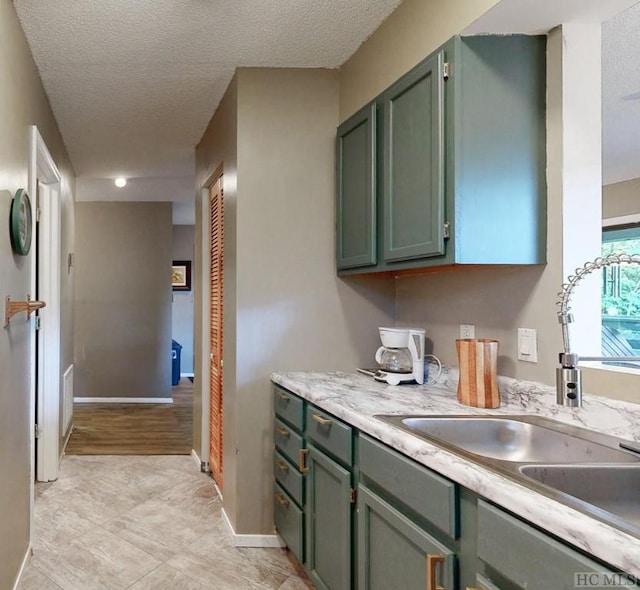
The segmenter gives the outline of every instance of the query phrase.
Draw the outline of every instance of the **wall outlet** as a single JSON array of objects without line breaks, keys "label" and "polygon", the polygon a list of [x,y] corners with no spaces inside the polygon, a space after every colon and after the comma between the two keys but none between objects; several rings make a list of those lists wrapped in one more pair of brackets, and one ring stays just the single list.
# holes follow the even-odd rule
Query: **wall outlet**
[{"label": "wall outlet", "polygon": [[467,324],[460,324],[460,339],[470,339],[475,338],[475,326]]}]

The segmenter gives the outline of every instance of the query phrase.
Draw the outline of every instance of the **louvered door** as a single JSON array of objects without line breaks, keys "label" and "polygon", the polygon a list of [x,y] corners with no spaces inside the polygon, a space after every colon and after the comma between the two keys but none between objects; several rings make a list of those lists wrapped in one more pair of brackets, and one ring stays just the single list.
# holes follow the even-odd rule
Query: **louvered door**
[{"label": "louvered door", "polygon": [[209,382],[210,386],[210,435],[209,464],[211,472],[218,485],[222,487],[223,476],[222,453],[222,440],[223,418],[222,412],[223,392],[222,358],[223,346],[223,203],[222,176],[211,186],[210,195],[210,291],[209,295],[210,303],[210,349],[211,353]]}]

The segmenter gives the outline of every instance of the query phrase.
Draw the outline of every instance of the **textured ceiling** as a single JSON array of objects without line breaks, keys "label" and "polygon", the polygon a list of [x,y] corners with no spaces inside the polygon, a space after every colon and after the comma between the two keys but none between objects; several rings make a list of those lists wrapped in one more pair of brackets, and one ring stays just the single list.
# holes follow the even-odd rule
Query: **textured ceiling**
[{"label": "textured ceiling", "polygon": [[[339,67],[399,4],[402,0],[13,0],[77,173],[79,199],[191,200],[193,196],[194,149],[237,67]],[[561,22],[609,21],[603,25],[603,175],[606,183],[640,177],[640,159],[637,148],[640,126],[640,4],[611,18],[636,0],[504,0],[465,31],[465,35],[486,32],[543,32]],[[122,174],[133,179],[125,189],[118,190],[105,180]]]},{"label": "textured ceiling", "polygon": [[193,151],[237,67],[339,67],[399,4],[399,0],[17,0],[13,1],[57,119],[75,169],[79,178],[112,178],[119,175],[135,178],[156,177],[194,177]]},{"label": "textured ceiling", "polygon": [[603,41],[603,70],[602,74],[603,96],[603,183],[607,184],[640,177],[640,3],[603,23],[602,35]]}]

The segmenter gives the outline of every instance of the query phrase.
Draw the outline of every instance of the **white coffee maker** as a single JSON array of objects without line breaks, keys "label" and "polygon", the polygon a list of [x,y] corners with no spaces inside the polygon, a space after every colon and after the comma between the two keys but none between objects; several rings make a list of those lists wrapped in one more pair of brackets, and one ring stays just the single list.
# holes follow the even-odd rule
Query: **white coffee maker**
[{"label": "white coffee maker", "polygon": [[425,330],[410,328],[390,328],[380,327],[379,332],[382,345],[376,352],[375,359],[380,366],[374,375],[374,379],[393,385],[397,385],[401,383],[415,382],[419,384],[424,384],[424,364]]}]

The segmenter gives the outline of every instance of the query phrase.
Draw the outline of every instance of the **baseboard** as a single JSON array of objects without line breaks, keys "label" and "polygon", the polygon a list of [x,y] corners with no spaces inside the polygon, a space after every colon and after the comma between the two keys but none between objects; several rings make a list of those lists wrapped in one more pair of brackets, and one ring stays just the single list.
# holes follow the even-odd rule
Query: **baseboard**
[{"label": "baseboard", "polygon": [[237,534],[234,530],[224,508],[222,508],[222,513],[223,519],[227,526],[233,538],[233,545],[237,547],[280,548],[286,546],[277,534],[263,535]]},{"label": "baseboard", "polygon": [[192,371],[191,373],[180,373],[180,377],[183,378],[190,378],[195,377],[195,375]]},{"label": "baseboard", "polygon": [[74,403],[134,403],[157,404],[172,404],[173,402],[172,398],[167,398],[127,397],[74,397]]},{"label": "baseboard", "polygon": [[192,449],[190,454],[191,456],[194,460],[199,468],[201,467],[201,461],[195,449]]},{"label": "baseboard", "polygon": [[70,425],[67,432],[61,449],[59,462],[59,464],[62,459],[64,455],[73,430],[73,420],[71,420]]},{"label": "baseboard", "polygon": [[13,586],[13,590],[17,590],[20,586],[24,572],[32,553],[31,545],[29,545],[27,549],[26,553],[24,557],[19,571],[17,577]]}]

